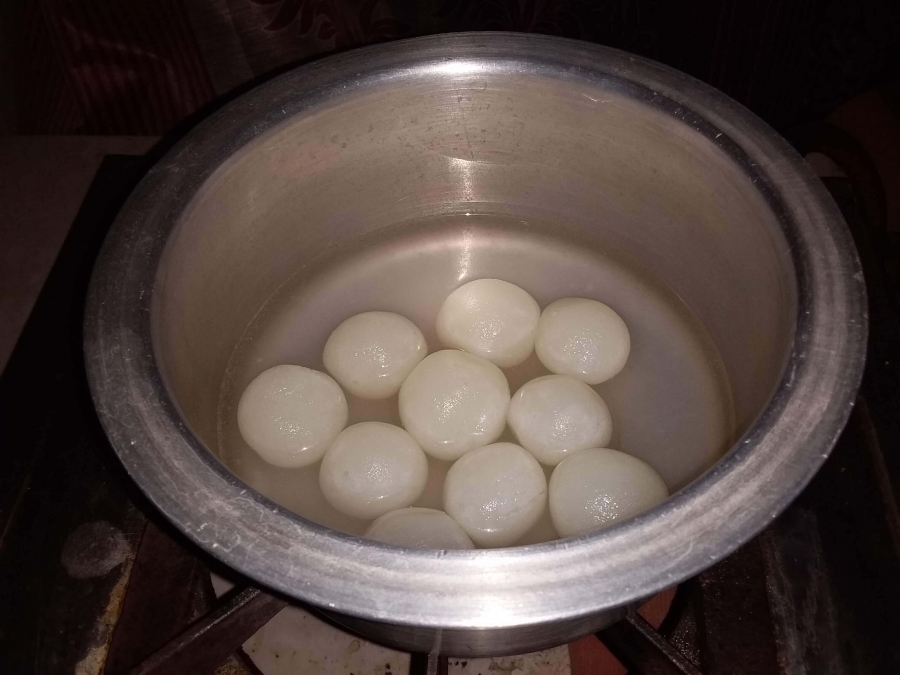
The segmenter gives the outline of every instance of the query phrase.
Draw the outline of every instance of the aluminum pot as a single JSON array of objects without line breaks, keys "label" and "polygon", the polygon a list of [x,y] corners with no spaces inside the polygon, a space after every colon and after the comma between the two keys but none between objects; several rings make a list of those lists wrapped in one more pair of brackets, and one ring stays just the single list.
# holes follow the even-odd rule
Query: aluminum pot
[{"label": "aluminum pot", "polygon": [[[467,656],[520,653],[570,641],[620,618],[625,608],[704,569],[758,533],[795,497],[827,457],[851,410],[863,367],[867,326],[864,281],[850,237],[834,204],[799,156],[760,120],[716,90],[667,67],[614,50],[549,37],[483,33],[428,37],[350,52],[291,71],[244,95],[203,122],[150,171],[119,214],[97,263],[88,303],[85,332],[87,371],[101,422],[126,469],[157,508],[202,549],[264,586],[319,608],[363,635],[406,650]],[[332,246],[397,222],[484,206],[519,213],[534,211],[573,227],[586,242],[601,241],[649,265],[682,298],[707,329],[725,364],[734,397],[738,440],[714,467],[652,511],[607,530],[574,539],[502,550],[420,551],[385,546],[318,526],[278,506],[235,478],[216,458],[216,403],[228,357],[250,319],[291,272],[317,259]]]}]

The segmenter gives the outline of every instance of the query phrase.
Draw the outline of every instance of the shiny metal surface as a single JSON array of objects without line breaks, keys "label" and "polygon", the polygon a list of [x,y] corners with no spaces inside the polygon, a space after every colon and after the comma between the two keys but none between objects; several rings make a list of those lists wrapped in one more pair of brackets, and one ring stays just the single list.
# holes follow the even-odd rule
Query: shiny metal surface
[{"label": "shiny metal surface", "polygon": [[[96,266],[85,325],[87,369],[100,419],[124,465],[155,505],[198,545],[263,585],[343,616],[337,620],[398,647],[466,655],[525,651],[581,636],[622,615],[622,608],[699,572],[752,537],[781,511],[819,468],[847,420],[860,379],[866,340],[865,287],[851,239],[834,204],[794,151],[757,119],[719,92],[668,68],[620,52],[560,39],[506,34],[461,34],[405,41],[328,58],[282,76],[236,100],[193,131],[150,172],[120,214]],[[441,552],[401,550],[331,531],[278,507],[237,480],[214,458],[216,405],[227,358],[250,319],[289,274],[355,237],[376,237],[396,223],[471,209],[540,214],[551,236],[619,251],[651,268],[679,294],[711,334],[731,380],[741,438],[714,468],[649,513],[592,536],[513,549]]]}]

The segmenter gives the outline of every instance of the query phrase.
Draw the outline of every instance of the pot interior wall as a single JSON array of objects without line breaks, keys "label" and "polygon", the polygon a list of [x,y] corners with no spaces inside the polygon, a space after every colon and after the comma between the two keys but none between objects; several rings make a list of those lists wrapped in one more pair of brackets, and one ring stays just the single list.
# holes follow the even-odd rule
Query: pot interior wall
[{"label": "pot interior wall", "polygon": [[541,76],[452,72],[436,67],[429,73],[359,88],[288,119],[240,149],[202,186],[185,210],[168,243],[156,281],[152,311],[156,356],[169,389],[193,432],[215,453],[219,392],[230,355],[259,309],[292,275],[356,240],[375,241],[395,225],[452,213],[485,212],[539,216],[543,234],[635,262],[654,272],[680,297],[706,329],[721,357],[733,394],[736,434],[743,433],[764,407],[778,381],[791,346],[796,309],[794,273],[777,219],[749,177],[716,145],[680,119],[628,96],[613,82],[562,81]]}]

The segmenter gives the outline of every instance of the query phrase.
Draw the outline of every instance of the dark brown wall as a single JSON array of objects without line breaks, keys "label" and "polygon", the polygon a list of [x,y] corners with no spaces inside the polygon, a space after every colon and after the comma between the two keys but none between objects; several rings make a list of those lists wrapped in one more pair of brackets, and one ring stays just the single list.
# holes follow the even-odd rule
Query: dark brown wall
[{"label": "dark brown wall", "polygon": [[328,52],[401,37],[460,30],[509,30],[546,33],[589,40],[654,58],[694,75],[724,90],[780,129],[823,116],[857,93],[900,77],[900,3],[895,0],[467,0],[91,0],[14,0],[2,11],[0,37],[0,132],[50,133],[159,134],[213,98],[293,62]]}]

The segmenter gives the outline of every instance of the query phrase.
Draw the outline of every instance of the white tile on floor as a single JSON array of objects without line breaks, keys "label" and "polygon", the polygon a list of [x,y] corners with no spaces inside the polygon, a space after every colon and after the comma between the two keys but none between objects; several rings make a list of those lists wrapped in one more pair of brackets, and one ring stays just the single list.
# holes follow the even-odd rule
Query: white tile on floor
[{"label": "white tile on floor", "polygon": [[[287,607],[243,644],[243,649],[264,675],[387,675],[408,675],[410,655],[360,639],[333,626],[299,608]],[[220,596],[232,588],[232,584],[213,573],[211,577],[216,594]]]},{"label": "white tile on floor", "polygon": [[344,632],[297,608],[289,607],[282,611],[243,645],[245,651],[264,675],[304,675],[308,674],[335,675],[384,675],[407,675],[409,668],[409,655],[391,650],[360,639]]},{"label": "white tile on floor", "polygon": [[[408,653],[395,651],[353,636],[298,608],[288,606],[242,645],[244,650],[264,675],[397,675],[408,675],[410,657]],[[519,656],[469,659],[450,657],[448,675],[571,675],[568,647],[563,646]],[[216,594],[220,596],[233,586],[217,575],[211,575]]]},{"label": "white tile on floor", "polygon": [[568,646],[563,646],[519,656],[469,659],[450,658],[448,671],[449,675],[570,675],[571,669],[568,650]]}]

